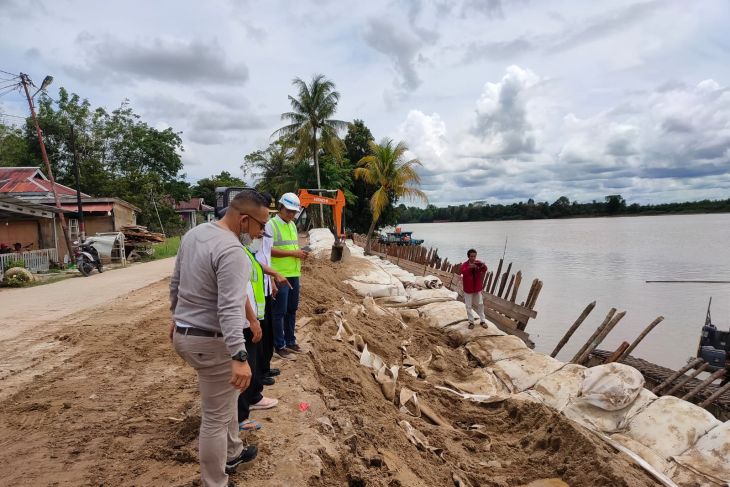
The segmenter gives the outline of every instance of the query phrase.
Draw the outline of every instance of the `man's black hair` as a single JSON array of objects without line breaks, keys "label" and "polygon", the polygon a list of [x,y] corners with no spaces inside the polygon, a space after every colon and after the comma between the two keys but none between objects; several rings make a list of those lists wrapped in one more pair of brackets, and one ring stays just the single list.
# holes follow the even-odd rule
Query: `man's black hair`
[{"label": "man's black hair", "polygon": [[259,207],[264,206],[268,208],[269,202],[263,194],[253,189],[247,189],[237,193],[231,202],[231,206],[235,206],[239,208],[248,204],[252,204]]},{"label": "man's black hair", "polygon": [[266,206],[270,206],[273,200],[273,196],[268,192],[261,192],[260,194],[267,200]]},{"label": "man's black hair", "polygon": [[471,253],[477,254],[477,251],[474,249],[469,249],[467,252],[467,257],[469,257]]}]

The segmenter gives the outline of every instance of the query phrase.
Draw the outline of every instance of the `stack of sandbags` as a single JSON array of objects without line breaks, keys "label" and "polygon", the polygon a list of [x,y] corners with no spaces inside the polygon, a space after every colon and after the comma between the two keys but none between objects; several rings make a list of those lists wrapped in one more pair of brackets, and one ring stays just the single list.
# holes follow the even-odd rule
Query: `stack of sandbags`
[{"label": "stack of sandbags", "polygon": [[672,458],[673,462],[666,472],[678,483],[684,485],[712,485],[723,486],[730,485],[730,420],[711,430],[697,441],[695,445],[678,456]]},{"label": "stack of sandbags", "polygon": [[309,246],[313,255],[319,258],[324,258],[328,257],[335,240],[334,236],[330,230],[326,228],[316,228],[309,231]]},{"label": "stack of sandbags", "polygon": [[400,296],[405,297],[405,290],[401,282],[377,266],[367,261],[370,259],[366,259],[362,261],[360,273],[353,275],[350,279],[343,281],[350,285],[362,296],[370,296],[376,298]]}]

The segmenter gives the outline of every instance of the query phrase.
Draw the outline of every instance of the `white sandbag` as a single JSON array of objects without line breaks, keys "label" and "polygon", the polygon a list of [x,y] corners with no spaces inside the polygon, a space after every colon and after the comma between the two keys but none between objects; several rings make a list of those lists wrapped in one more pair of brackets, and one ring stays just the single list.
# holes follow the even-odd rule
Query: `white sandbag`
[{"label": "white sandbag", "polygon": [[562,412],[568,418],[590,429],[605,433],[612,433],[622,431],[626,429],[628,424],[634,416],[640,412],[657,399],[657,396],[648,390],[642,388],[637,395],[632,403],[620,410],[609,411],[582,400],[578,397],[572,398]]},{"label": "white sandbag", "polygon": [[580,394],[576,400],[578,402],[585,402],[604,410],[611,411],[621,410],[632,404],[644,386],[644,379],[641,373],[634,368],[624,364],[614,362],[593,367],[586,370]]},{"label": "white sandbag", "polygon": [[639,442],[629,437],[622,433],[610,434],[610,438],[640,456],[644,460],[649,463],[652,467],[661,472],[665,472],[669,464],[661,455]]},{"label": "white sandbag", "polygon": [[330,230],[326,228],[317,228],[309,231],[309,245],[312,250],[313,255],[320,258],[330,254],[331,248],[335,242],[334,236]]},{"label": "white sandbag", "polygon": [[485,337],[470,341],[465,347],[471,355],[475,357],[482,366],[489,366],[498,361],[521,356],[532,353],[522,340],[515,336],[511,335]]},{"label": "white sandbag", "polygon": [[439,277],[431,275],[426,276],[416,276],[415,283],[416,287],[427,289],[435,289],[442,288],[443,284]]},{"label": "white sandbag", "polygon": [[559,412],[563,410],[568,404],[570,399],[575,397],[579,394],[583,382],[585,367],[577,364],[566,364],[563,368],[539,380],[531,390],[526,392],[534,392],[542,403]]},{"label": "white sandbag", "polygon": [[696,405],[672,396],[662,396],[651,403],[642,411],[637,414],[629,421],[626,435],[653,450],[665,459],[683,453],[695,444],[699,438],[712,429],[722,424],[712,414]]},{"label": "white sandbag", "polygon": [[439,328],[443,328],[449,325],[462,321],[467,320],[467,316],[465,308],[462,303],[455,301],[448,301],[429,304],[418,308],[420,314],[427,319],[430,325]]},{"label": "white sandbag", "polygon": [[399,292],[398,287],[391,284],[386,284],[366,283],[350,280],[349,279],[344,281],[345,284],[352,286],[359,295],[363,296],[382,297],[397,296]]},{"label": "white sandbag", "polygon": [[457,300],[458,296],[458,293],[449,290],[445,288],[433,289],[428,289],[408,288],[406,291],[406,295],[413,300],[423,300],[437,298],[447,298],[453,300]]},{"label": "white sandbag", "polygon": [[376,304],[374,300],[371,296],[368,296],[363,299],[363,306],[367,312],[372,315],[379,316],[393,316],[391,312],[387,311],[383,308],[377,304]]},{"label": "white sandbag", "polygon": [[443,380],[443,383],[452,388],[465,393],[504,398],[509,397],[510,391],[507,387],[491,370],[482,368],[475,368],[470,376],[463,380],[459,381],[452,379]]},{"label": "white sandbag", "polygon": [[[694,446],[680,455],[672,458],[676,463],[689,470],[704,477],[703,481],[710,482],[719,485],[730,484],[730,420],[712,429],[698,440]],[[674,470],[678,476],[681,469],[674,468]],[[682,472],[683,476],[689,476],[688,472]],[[696,484],[701,482],[695,479]]]},{"label": "white sandbag", "polygon": [[498,361],[491,365],[491,368],[498,377],[514,392],[521,392],[532,387],[541,379],[561,368],[565,364],[555,359],[540,353],[533,353],[530,351],[523,355]]},{"label": "white sandbag", "polygon": [[350,280],[351,280],[363,283],[374,284],[389,285],[394,282],[394,278],[384,271],[376,266],[371,265],[366,267],[360,272],[357,274],[350,276]]},{"label": "white sandbag", "polygon": [[714,476],[709,476],[677,463],[669,460],[667,469],[665,471],[665,475],[669,476],[677,486],[708,487],[728,487],[730,484],[726,481],[720,481]]},{"label": "white sandbag", "polygon": [[454,325],[449,326],[444,330],[447,334],[452,342],[453,345],[457,346],[461,346],[483,337],[498,336],[503,336],[508,335],[493,324],[488,322],[486,328],[475,324],[474,328],[469,329],[467,321],[462,321]]}]

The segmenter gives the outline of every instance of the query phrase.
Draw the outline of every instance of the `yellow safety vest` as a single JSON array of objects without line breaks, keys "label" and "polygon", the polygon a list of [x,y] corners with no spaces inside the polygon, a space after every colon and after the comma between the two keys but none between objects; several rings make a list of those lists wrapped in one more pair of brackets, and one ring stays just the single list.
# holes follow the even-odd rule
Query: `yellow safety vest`
[{"label": "yellow safety vest", "polygon": [[252,270],[250,279],[254,294],[255,304],[255,308],[257,315],[257,319],[262,320],[265,316],[265,300],[264,281],[265,277],[261,266],[250,251],[244,247],[246,253],[252,264]]},{"label": "yellow safety vest", "polygon": [[[299,250],[297,229],[294,222],[286,223],[277,216],[270,220],[273,233],[273,249],[282,250]],[[299,277],[301,274],[301,260],[294,257],[271,257],[271,267],[285,277]]]}]

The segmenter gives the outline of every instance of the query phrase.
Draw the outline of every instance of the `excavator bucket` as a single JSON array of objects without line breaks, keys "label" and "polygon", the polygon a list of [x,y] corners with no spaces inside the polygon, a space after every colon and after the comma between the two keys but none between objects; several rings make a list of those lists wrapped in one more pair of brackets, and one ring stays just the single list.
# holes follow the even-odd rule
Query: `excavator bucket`
[{"label": "excavator bucket", "polygon": [[349,250],[347,248],[343,239],[337,239],[331,249],[331,253],[330,260],[333,262],[337,262],[342,261],[345,257],[349,256]]}]

